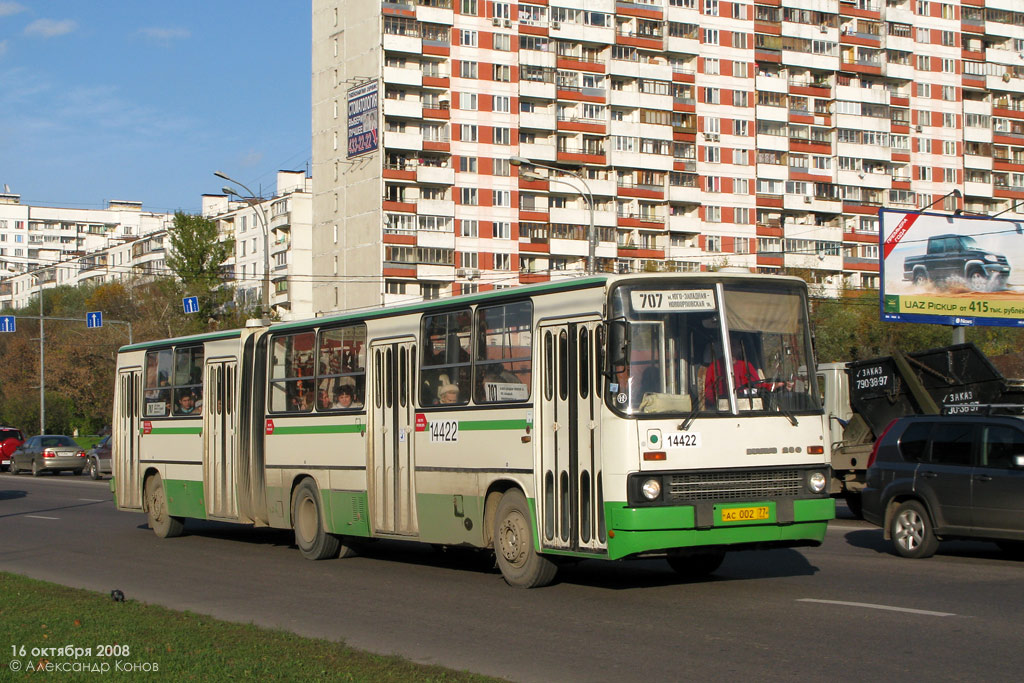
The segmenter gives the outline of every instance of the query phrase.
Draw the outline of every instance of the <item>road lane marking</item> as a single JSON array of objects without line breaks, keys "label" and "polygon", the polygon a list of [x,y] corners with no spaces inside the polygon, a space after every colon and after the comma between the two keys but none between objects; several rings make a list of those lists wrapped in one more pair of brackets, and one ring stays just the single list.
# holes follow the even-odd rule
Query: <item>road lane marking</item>
[{"label": "road lane marking", "polygon": [[950,616],[956,616],[956,613],[950,613],[933,611],[876,604],[844,601],[805,598],[797,601],[866,608],[900,612],[929,616],[945,617]]},{"label": "road lane marking", "polygon": [[80,498],[78,500],[82,501],[93,502],[107,502],[103,499],[102,499]]},{"label": "road lane marking", "polygon": [[61,518],[45,516],[37,515],[25,515],[25,517],[30,518],[50,520],[58,520]]},{"label": "road lane marking", "polygon": [[842,525],[830,523],[827,528],[830,530],[836,529],[837,530],[865,530],[876,529],[879,527],[869,526]]}]

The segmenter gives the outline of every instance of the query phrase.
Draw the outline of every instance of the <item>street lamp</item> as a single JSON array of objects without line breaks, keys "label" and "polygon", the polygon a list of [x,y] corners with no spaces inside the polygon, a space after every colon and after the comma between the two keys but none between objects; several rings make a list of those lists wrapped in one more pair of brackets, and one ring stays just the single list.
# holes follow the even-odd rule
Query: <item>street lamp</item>
[{"label": "street lamp", "polygon": [[551,177],[543,178],[526,170],[520,173],[528,179],[547,180],[561,183],[569,186],[587,202],[589,214],[588,251],[586,266],[586,273],[590,275],[594,274],[595,269],[597,238],[595,227],[595,211],[593,195],[586,181],[581,174],[568,170],[531,161],[521,156],[511,156],[509,162],[512,166],[531,168],[542,168],[555,172],[565,174],[579,181],[584,186],[582,190],[566,180]]},{"label": "street lamp", "polygon": [[224,194],[237,197],[248,204],[254,211],[259,220],[263,233],[263,249],[264,271],[262,281],[262,303],[261,324],[269,325],[271,313],[270,290],[269,239],[269,232],[261,201],[256,196],[252,190],[242,183],[219,171],[215,171],[214,176],[233,183],[239,186],[248,193],[248,197],[241,195],[235,188],[228,186],[221,188]]}]

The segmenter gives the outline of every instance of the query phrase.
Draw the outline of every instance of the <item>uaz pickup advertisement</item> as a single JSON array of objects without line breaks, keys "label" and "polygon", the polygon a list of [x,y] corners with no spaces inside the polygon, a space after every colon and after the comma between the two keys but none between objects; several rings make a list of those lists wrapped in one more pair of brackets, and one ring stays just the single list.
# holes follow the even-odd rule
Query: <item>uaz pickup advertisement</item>
[{"label": "uaz pickup advertisement", "polygon": [[882,209],[880,213],[881,301],[881,319],[888,321],[930,323],[963,326],[979,325],[1024,327],[1024,221],[1006,220],[993,218]]}]

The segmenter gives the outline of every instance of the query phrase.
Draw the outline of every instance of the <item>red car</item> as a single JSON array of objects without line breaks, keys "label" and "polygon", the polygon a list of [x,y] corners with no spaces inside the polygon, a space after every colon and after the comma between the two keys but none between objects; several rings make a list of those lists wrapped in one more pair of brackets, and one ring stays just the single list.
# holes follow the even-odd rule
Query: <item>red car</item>
[{"label": "red car", "polygon": [[0,471],[7,470],[10,465],[11,454],[24,442],[24,437],[19,429],[8,427],[0,427]]}]

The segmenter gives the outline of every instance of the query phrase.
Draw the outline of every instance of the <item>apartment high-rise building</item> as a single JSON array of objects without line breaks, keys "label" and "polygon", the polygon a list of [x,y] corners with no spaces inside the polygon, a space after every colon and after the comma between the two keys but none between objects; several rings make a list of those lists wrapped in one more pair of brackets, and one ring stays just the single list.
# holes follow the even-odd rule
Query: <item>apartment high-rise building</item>
[{"label": "apartment high-rise building", "polygon": [[[878,285],[878,209],[884,207],[996,213],[1024,199],[1024,8],[1013,0],[766,0],[760,3],[713,0],[557,0],[513,3],[484,0],[313,0],[313,111],[314,273],[334,274],[313,287],[315,311],[452,294],[581,274],[586,258],[592,209],[598,270],[621,272],[653,269],[698,270],[728,266],[805,275],[823,293]],[[576,174],[540,170],[525,176],[509,160],[516,156]]]}]

